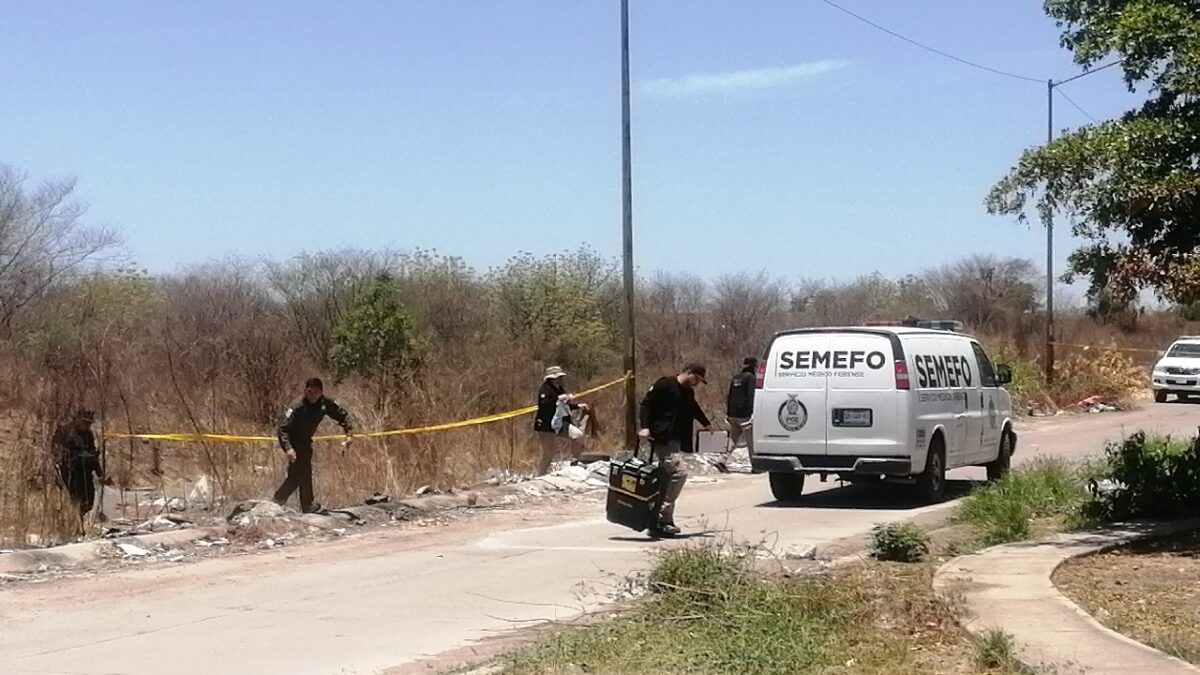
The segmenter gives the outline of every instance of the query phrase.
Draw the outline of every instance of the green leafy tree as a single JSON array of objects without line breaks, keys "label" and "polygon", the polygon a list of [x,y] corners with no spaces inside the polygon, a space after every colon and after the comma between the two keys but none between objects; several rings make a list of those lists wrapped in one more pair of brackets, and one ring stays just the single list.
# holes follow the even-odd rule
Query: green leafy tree
[{"label": "green leafy tree", "polygon": [[376,385],[377,408],[385,409],[393,391],[410,380],[419,364],[418,354],[419,348],[410,316],[399,300],[400,288],[398,283],[389,273],[379,273],[355,297],[351,308],[344,320],[335,327],[330,358],[339,380],[355,374]]},{"label": "green leafy tree", "polygon": [[502,268],[493,272],[492,279],[507,325],[509,336],[531,351],[530,357],[538,361],[558,363],[586,379],[619,361],[614,352],[620,332],[615,329],[620,305],[620,287],[615,265],[587,248],[574,252],[538,258],[527,253],[514,257]]},{"label": "green leafy tree", "polygon": [[1093,298],[1103,290],[1119,306],[1133,301],[1140,289],[1151,288],[1161,297],[1184,304],[1200,298],[1200,134],[1200,3],[1195,0],[1046,0],[1045,9],[1062,30],[1061,44],[1073,52],[1076,63],[1088,70],[1112,59],[1119,60],[1129,90],[1143,89],[1149,97],[1143,105],[1113,120],[1080,128],[1041,147],[1025,151],[1015,168],[993,188],[987,200],[989,212],[1024,217],[1031,207],[1045,224],[1060,211],[1077,215],[1073,233],[1089,242],[1071,255],[1067,278],[1087,276]]}]

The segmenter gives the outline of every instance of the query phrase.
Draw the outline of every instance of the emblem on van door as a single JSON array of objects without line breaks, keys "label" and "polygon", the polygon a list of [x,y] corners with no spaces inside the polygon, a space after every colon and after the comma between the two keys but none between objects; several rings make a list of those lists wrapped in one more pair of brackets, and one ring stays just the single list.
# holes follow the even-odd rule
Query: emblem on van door
[{"label": "emblem on van door", "polygon": [[797,399],[796,395],[789,395],[788,400],[783,403],[780,408],[778,414],[778,419],[781,426],[785,429],[793,432],[798,431],[804,427],[808,420],[808,414],[804,405]]}]

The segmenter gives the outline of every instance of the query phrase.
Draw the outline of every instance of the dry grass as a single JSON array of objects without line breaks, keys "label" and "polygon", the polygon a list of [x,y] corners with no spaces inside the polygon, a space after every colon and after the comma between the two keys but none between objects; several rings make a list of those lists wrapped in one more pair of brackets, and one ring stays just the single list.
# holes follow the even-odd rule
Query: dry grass
[{"label": "dry grass", "polygon": [[1054,582],[1065,594],[1108,627],[1150,646],[1200,666],[1200,560],[1200,531],[1185,535],[1156,541],[1141,542],[1125,548],[1070,561],[1055,573]]},{"label": "dry grass", "polygon": [[667,554],[649,577],[654,593],[627,615],[608,622],[564,630],[501,659],[504,674],[561,673],[744,673],[751,675],[806,673],[1025,673],[1013,659],[984,663],[977,659],[975,642],[958,627],[952,610],[934,596],[930,586],[936,563],[904,564],[870,562],[833,572],[786,579],[765,577],[753,571],[736,550],[714,546],[684,548]]}]

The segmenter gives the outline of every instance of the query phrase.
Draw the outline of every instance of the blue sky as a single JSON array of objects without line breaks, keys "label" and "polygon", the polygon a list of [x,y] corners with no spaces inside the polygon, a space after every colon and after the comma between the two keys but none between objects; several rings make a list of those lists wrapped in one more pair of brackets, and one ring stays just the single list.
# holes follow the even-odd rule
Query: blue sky
[{"label": "blue sky", "polygon": [[[0,161],[39,178],[75,176],[90,222],[118,227],[139,264],[159,272],[226,255],[278,258],[323,248],[433,248],[485,269],[521,250],[544,253],[588,244],[607,256],[620,252],[620,85],[618,0],[498,0],[419,2],[9,2],[4,5],[5,38],[0,48]],[[1045,86],[984,73],[922,51],[856,21],[817,0],[632,0],[633,139],[636,260],[639,268],[716,274],[764,270],[783,277],[849,278],[876,270],[892,276],[916,271],[976,252],[1044,259],[1044,232],[985,214],[984,194],[1026,147],[1045,139]],[[1040,79],[1076,73],[1054,26],[1034,0],[840,0],[843,5],[911,37],[972,60]],[[1067,86],[1070,96],[1097,119],[1114,115],[1135,103],[1113,68]],[[1059,98],[1056,127],[1072,127],[1088,120]],[[1071,242],[1063,235],[1058,244],[1064,261]]]}]

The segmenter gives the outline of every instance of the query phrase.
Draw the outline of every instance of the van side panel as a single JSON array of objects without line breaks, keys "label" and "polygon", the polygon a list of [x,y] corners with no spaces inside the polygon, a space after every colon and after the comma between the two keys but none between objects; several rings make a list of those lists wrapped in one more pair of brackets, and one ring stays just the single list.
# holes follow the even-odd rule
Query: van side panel
[{"label": "van side panel", "polygon": [[967,339],[956,337],[916,335],[907,338],[904,342],[908,355],[910,371],[916,396],[916,419],[918,438],[922,435],[920,429],[926,429],[927,437],[931,437],[935,429],[942,428],[945,437],[947,467],[952,468],[971,464],[978,450],[978,439],[970,438],[972,407],[979,407],[979,378],[977,364]]},{"label": "van side panel", "polygon": [[823,455],[826,451],[826,378],[812,375],[815,354],[819,366],[824,361],[830,345],[830,335],[821,332],[781,336],[773,341],[767,360],[763,386],[755,395],[753,418],[754,452],[758,455]]}]

